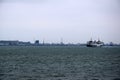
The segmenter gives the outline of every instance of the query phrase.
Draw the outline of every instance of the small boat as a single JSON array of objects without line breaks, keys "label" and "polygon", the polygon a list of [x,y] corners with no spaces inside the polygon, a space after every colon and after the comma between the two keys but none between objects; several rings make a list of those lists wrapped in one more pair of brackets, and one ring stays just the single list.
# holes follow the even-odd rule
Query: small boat
[{"label": "small boat", "polygon": [[100,47],[104,45],[104,42],[103,42],[98,39],[98,41],[94,40],[96,41],[92,41],[92,39],[89,41],[88,41],[86,46],[89,47]]}]

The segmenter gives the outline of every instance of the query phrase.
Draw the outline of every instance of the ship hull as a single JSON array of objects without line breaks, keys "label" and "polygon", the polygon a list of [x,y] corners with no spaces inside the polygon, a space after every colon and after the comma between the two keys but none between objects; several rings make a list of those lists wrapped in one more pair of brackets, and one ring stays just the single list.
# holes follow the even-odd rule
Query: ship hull
[{"label": "ship hull", "polygon": [[87,43],[87,47],[100,47],[104,45],[101,44],[90,44],[92,45],[88,44]]}]

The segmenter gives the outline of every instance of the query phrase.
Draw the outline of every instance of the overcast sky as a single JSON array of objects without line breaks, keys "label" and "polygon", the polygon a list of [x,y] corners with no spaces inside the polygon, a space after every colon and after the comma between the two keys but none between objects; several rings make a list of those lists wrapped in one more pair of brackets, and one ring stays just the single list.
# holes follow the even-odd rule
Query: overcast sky
[{"label": "overcast sky", "polygon": [[63,42],[66,43],[85,43],[91,38],[96,41],[99,37],[102,41],[107,42],[111,42],[120,43],[120,0],[0,0],[0,40],[15,40],[30,41],[32,42],[37,39],[38,40],[43,41],[43,39],[47,42],[51,43],[54,42],[60,42],[61,38],[63,38]]}]

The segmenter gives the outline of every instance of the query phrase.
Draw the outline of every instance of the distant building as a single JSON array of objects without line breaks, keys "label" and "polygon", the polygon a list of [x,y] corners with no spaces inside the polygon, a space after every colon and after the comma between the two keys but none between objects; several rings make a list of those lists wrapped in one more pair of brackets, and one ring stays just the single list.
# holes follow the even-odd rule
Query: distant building
[{"label": "distant building", "polygon": [[39,45],[39,40],[36,40],[35,43],[35,45]]},{"label": "distant building", "polygon": [[0,46],[9,46],[10,44],[10,46],[14,45],[18,45],[19,43],[19,41],[0,41]]},{"label": "distant building", "polygon": [[110,42],[109,45],[112,46],[115,44],[112,42]]},{"label": "distant building", "polygon": [[0,41],[0,46],[27,46],[32,44],[29,42],[16,41],[15,41]]},{"label": "distant building", "polygon": [[29,42],[24,42],[20,41],[18,45],[21,46],[28,46],[32,44]]}]

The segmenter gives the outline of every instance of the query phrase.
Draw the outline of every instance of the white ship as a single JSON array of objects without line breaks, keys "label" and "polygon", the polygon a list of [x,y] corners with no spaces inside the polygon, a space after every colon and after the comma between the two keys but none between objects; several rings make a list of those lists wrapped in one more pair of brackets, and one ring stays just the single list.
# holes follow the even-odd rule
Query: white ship
[{"label": "white ship", "polygon": [[98,41],[94,40],[96,41],[92,41],[92,39],[89,41],[88,41],[86,46],[89,47],[100,47],[104,45],[104,43],[98,39]]}]

